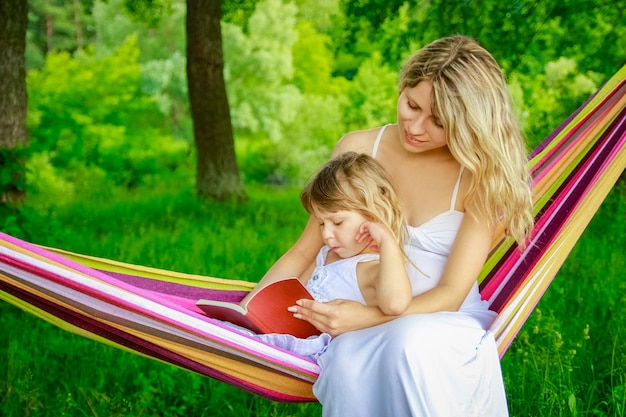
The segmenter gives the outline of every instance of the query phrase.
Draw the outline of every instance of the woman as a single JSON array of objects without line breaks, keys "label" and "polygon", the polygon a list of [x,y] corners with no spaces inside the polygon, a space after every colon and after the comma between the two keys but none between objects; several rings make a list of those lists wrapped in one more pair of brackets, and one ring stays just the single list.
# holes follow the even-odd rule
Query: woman
[{"label": "woman", "polygon": [[[474,40],[461,36],[453,36],[435,41],[416,53],[405,65],[400,75],[397,124],[346,134],[337,144],[333,155],[353,151],[372,155],[384,166],[394,182],[410,230],[406,253],[419,270],[409,267],[413,296],[410,306],[400,318],[385,315],[380,309],[345,300],[324,303],[302,300],[291,309],[296,317],[309,321],[322,331],[336,336],[319,360],[321,372],[313,390],[322,405],[324,416],[508,416],[499,360],[493,336],[487,330],[495,316],[480,298],[476,281],[490,248],[495,229],[502,226],[522,246],[532,226],[532,203],[524,143],[519,132],[504,77],[494,58]],[[270,282],[276,278],[301,274],[312,261],[322,245],[316,223],[310,220],[299,240],[268,272],[262,282]]]}]

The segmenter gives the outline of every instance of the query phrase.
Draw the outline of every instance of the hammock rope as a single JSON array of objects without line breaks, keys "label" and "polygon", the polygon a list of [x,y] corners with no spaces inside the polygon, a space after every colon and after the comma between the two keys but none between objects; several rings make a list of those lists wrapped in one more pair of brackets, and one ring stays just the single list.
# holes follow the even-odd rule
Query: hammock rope
[{"label": "hammock rope", "polygon": [[[5,234],[0,234],[0,298],[63,329],[97,341],[202,374],[272,400],[286,402],[315,401],[311,388],[320,370],[315,362],[248,337],[206,317],[195,305],[197,298],[210,298],[232,301],[240,300],[254,283],[187,274],[130,264],[37,246]],[[512,240],[501,234],[494,239],[493,249],[479,278],[481,295],[499,315],[492,325],[500,355],[504,354],[606,196],[626,167],[626,65],[531,153],[529,164],[534,181],[536,229],[527,248],[522,252],[513,247]]]}]

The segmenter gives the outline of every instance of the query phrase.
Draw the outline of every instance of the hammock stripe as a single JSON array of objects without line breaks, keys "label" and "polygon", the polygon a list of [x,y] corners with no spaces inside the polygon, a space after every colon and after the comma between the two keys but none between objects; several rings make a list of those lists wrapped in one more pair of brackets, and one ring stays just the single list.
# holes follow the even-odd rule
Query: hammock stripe
[{"label": "hammock stripe", "polygon": [[504,240],[503,235],[489,258],[479,280],[482,295],[500,315],[492,326],[502,356],[539,300],[602,202],[626,166],[626,67],[623,67],[611,80],[559,127],[532,154],[529,162],[534,182],[533,187],[535,194],[536,228],[526,250],[522,252],[513,248],[511,239]]},{"label": "hammock stripe", "polygon": [[[112,346],[158,360],[208,376],[269,399],[284,402],[315,401],[311,388],[320,370],[315,362],[240,334],[227,326],[203,315],[195,305],[197,298],[211,298],[229,301],[240,300],[254,284],[248,282],[187,274],[125,263],[73,253],[54,248],[40,247],[4,234],[0,234],[0,298],[61,328]],[[481,294],[499,314],[491,329],[496,337],[499,353],[503,355],[556,274],[594,214],[626,166],[626,65],[531,153],[529,164],[534,182],[536,229],[524,252],[513,247],[513,241],[502,233],[494,239],[493,249],[479,278]]]}]

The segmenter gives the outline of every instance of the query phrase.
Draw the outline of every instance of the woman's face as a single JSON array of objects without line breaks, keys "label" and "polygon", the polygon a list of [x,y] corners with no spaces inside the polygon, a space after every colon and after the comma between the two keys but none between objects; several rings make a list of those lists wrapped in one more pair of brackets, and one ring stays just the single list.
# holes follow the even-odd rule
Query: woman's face
[{"label": "woman's face", "polygon": [[416,86],[405,88],[401,93],[398,99],[397,108],[400,139],[404,148],[410,152],[424,152],[442,148],[447,146],[446,136],[440,121],[431,113],[432,84],[427,81],[421,81]]}]

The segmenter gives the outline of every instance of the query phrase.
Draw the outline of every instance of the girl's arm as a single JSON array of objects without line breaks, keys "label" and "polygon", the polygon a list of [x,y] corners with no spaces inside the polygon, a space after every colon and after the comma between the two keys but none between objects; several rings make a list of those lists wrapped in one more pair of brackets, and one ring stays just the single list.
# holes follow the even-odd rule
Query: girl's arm
[{"label": "girl's arm", "polygon": [[358,242],[372,241],[371,248],[380,255],[379,262],[374,265],[363,264],[363,268],[374,274],[374,280],[376,305],[385,315],[396,316],[401,314],[410,306],[412,289],[406,268],[406,261],[397,241],[387,227],[379,223],[367,222],[361,226],[356,238]]},{"label": "girl's arm", "polygon": [[[491,248],[492,232],[486,225],[486,219],[477,219],[466,213],[452,248],[449,258],[438,285],[432,289],[412,298],[410,305],[402,315],[428,313],[442,311],[457,311],[462,304],[479,274]],[[297,305],[290,308],[296,317],[307,320],[320,330],[335,336],[346,332],[374,326],[392,320],[395,316],[385,315],[379,308],[366,306],[353,301],[339,300],[327,303],[320,303],[308,300],[298,300]]]}]

